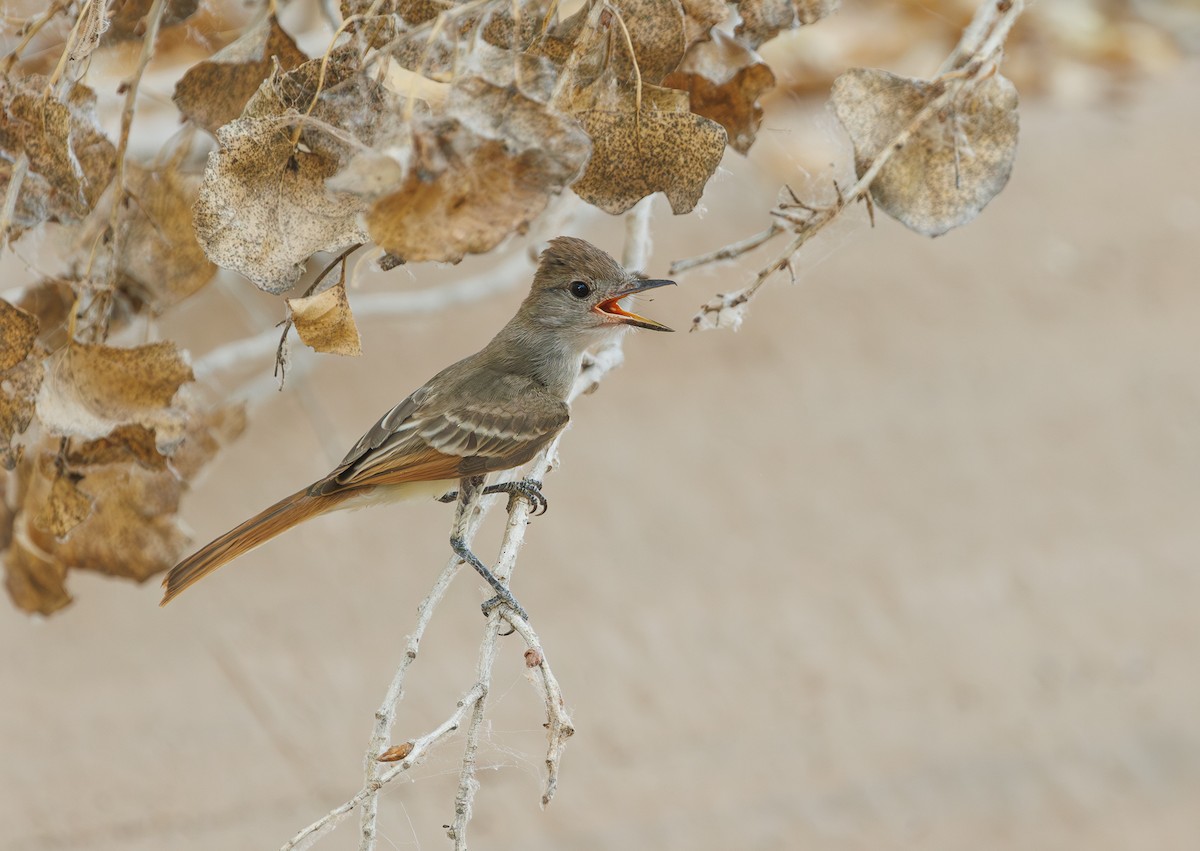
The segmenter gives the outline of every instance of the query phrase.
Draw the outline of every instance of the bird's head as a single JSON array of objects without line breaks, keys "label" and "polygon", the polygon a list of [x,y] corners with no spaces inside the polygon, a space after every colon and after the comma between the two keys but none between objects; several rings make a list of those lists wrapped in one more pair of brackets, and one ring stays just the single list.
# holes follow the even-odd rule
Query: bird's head
[{"label": "bird's head", "polygon": [[560,333],[577,334],[583,342],[633,326],[658,331],[673,331],[669,327],[626,309],[630,296],[675,282],[667,280],[645,280],[630,274],[607,253],[583,240],[571,237],[558,237],[552,240],[541,256],[530,293],[523,306],[527,318],[543,327],[556,329]]}]

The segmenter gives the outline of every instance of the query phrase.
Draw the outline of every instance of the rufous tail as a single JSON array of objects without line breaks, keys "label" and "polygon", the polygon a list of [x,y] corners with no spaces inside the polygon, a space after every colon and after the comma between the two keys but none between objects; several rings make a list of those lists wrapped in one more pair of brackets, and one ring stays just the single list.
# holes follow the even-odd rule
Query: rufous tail
[{"label": "rufous tail", "polygon": [[190,586],[228,562],[256,548],[298,524],[337,507],[352,492],[341,492],[320,496],[310,496],[306,490],[300,490],[271,506],[210,543],[172,568],[163,581],[164,594],[159,606],[166,604]]}]

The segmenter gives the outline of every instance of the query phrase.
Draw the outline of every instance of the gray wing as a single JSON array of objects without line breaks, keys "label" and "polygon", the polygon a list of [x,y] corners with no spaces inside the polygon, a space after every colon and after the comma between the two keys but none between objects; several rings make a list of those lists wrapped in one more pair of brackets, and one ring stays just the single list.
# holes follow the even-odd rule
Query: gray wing
[{"label": "gray wing", "polygon": [[389,411],[358,441],[336,469],[310,489],[310,493],[323,494],[352,487],[454,478],[510,468],[527,462],[569,422],[569,407],[530,379],[509,374],[483,374],[449,387],[436,387],[432,381]]}]

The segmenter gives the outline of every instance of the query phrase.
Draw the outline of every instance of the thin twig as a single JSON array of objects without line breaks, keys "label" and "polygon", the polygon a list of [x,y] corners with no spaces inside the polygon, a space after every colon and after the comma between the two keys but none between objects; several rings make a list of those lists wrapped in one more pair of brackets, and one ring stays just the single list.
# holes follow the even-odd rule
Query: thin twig
[{"label": "thin twig", "polygon": [[773,222],[765,231],[742,240],[728,245],[709,253],[679,260],[672,262],[669,269],[670,274],[678,274],[696,267],[710,263],[733,259],[763,244],[772,239],[777,235],[789,229]]}]

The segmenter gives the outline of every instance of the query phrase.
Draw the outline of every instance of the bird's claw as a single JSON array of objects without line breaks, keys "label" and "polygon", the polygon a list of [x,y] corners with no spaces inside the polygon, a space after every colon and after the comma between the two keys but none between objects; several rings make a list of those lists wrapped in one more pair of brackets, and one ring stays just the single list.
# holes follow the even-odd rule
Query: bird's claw
[{"label": "bird's claw", "polygon": [[529,618],[527,613],[521,605],[515,599],[510,592],[505,591],[503,594],[498,594],[481,604],[481,608],[485,617],[490,616],[494,610],[501,606],[507,606],[518,616],[527,621]]},{"label": "bird's claw", "polygon": [[548,508],[548,501],[542,492],[542,482],[532,478],[527,478],[519,481],[503,483],[484,488],[484,494],[497,493],[507,493],[509,497],[509,511],[512,507],[512,500],[518,498],[524,498],[531,506],[530,515],[535,516],[545,513]]},{"label": "bird's claw", "polygon": [[[486,495],[501,493],[509,494],[508,510],[512,509],[512,500],[516,498],[524,498],[531,506],[530,516],[536,516],[545,513],[548,508],[548,500],[542,492],[543,483],[533,478],[527,478],[519,481],[502,483],[485,487],[482,493]],[[451,491],[436,500],[445,503],[454,502],[458,497],[458,491]]]}]

